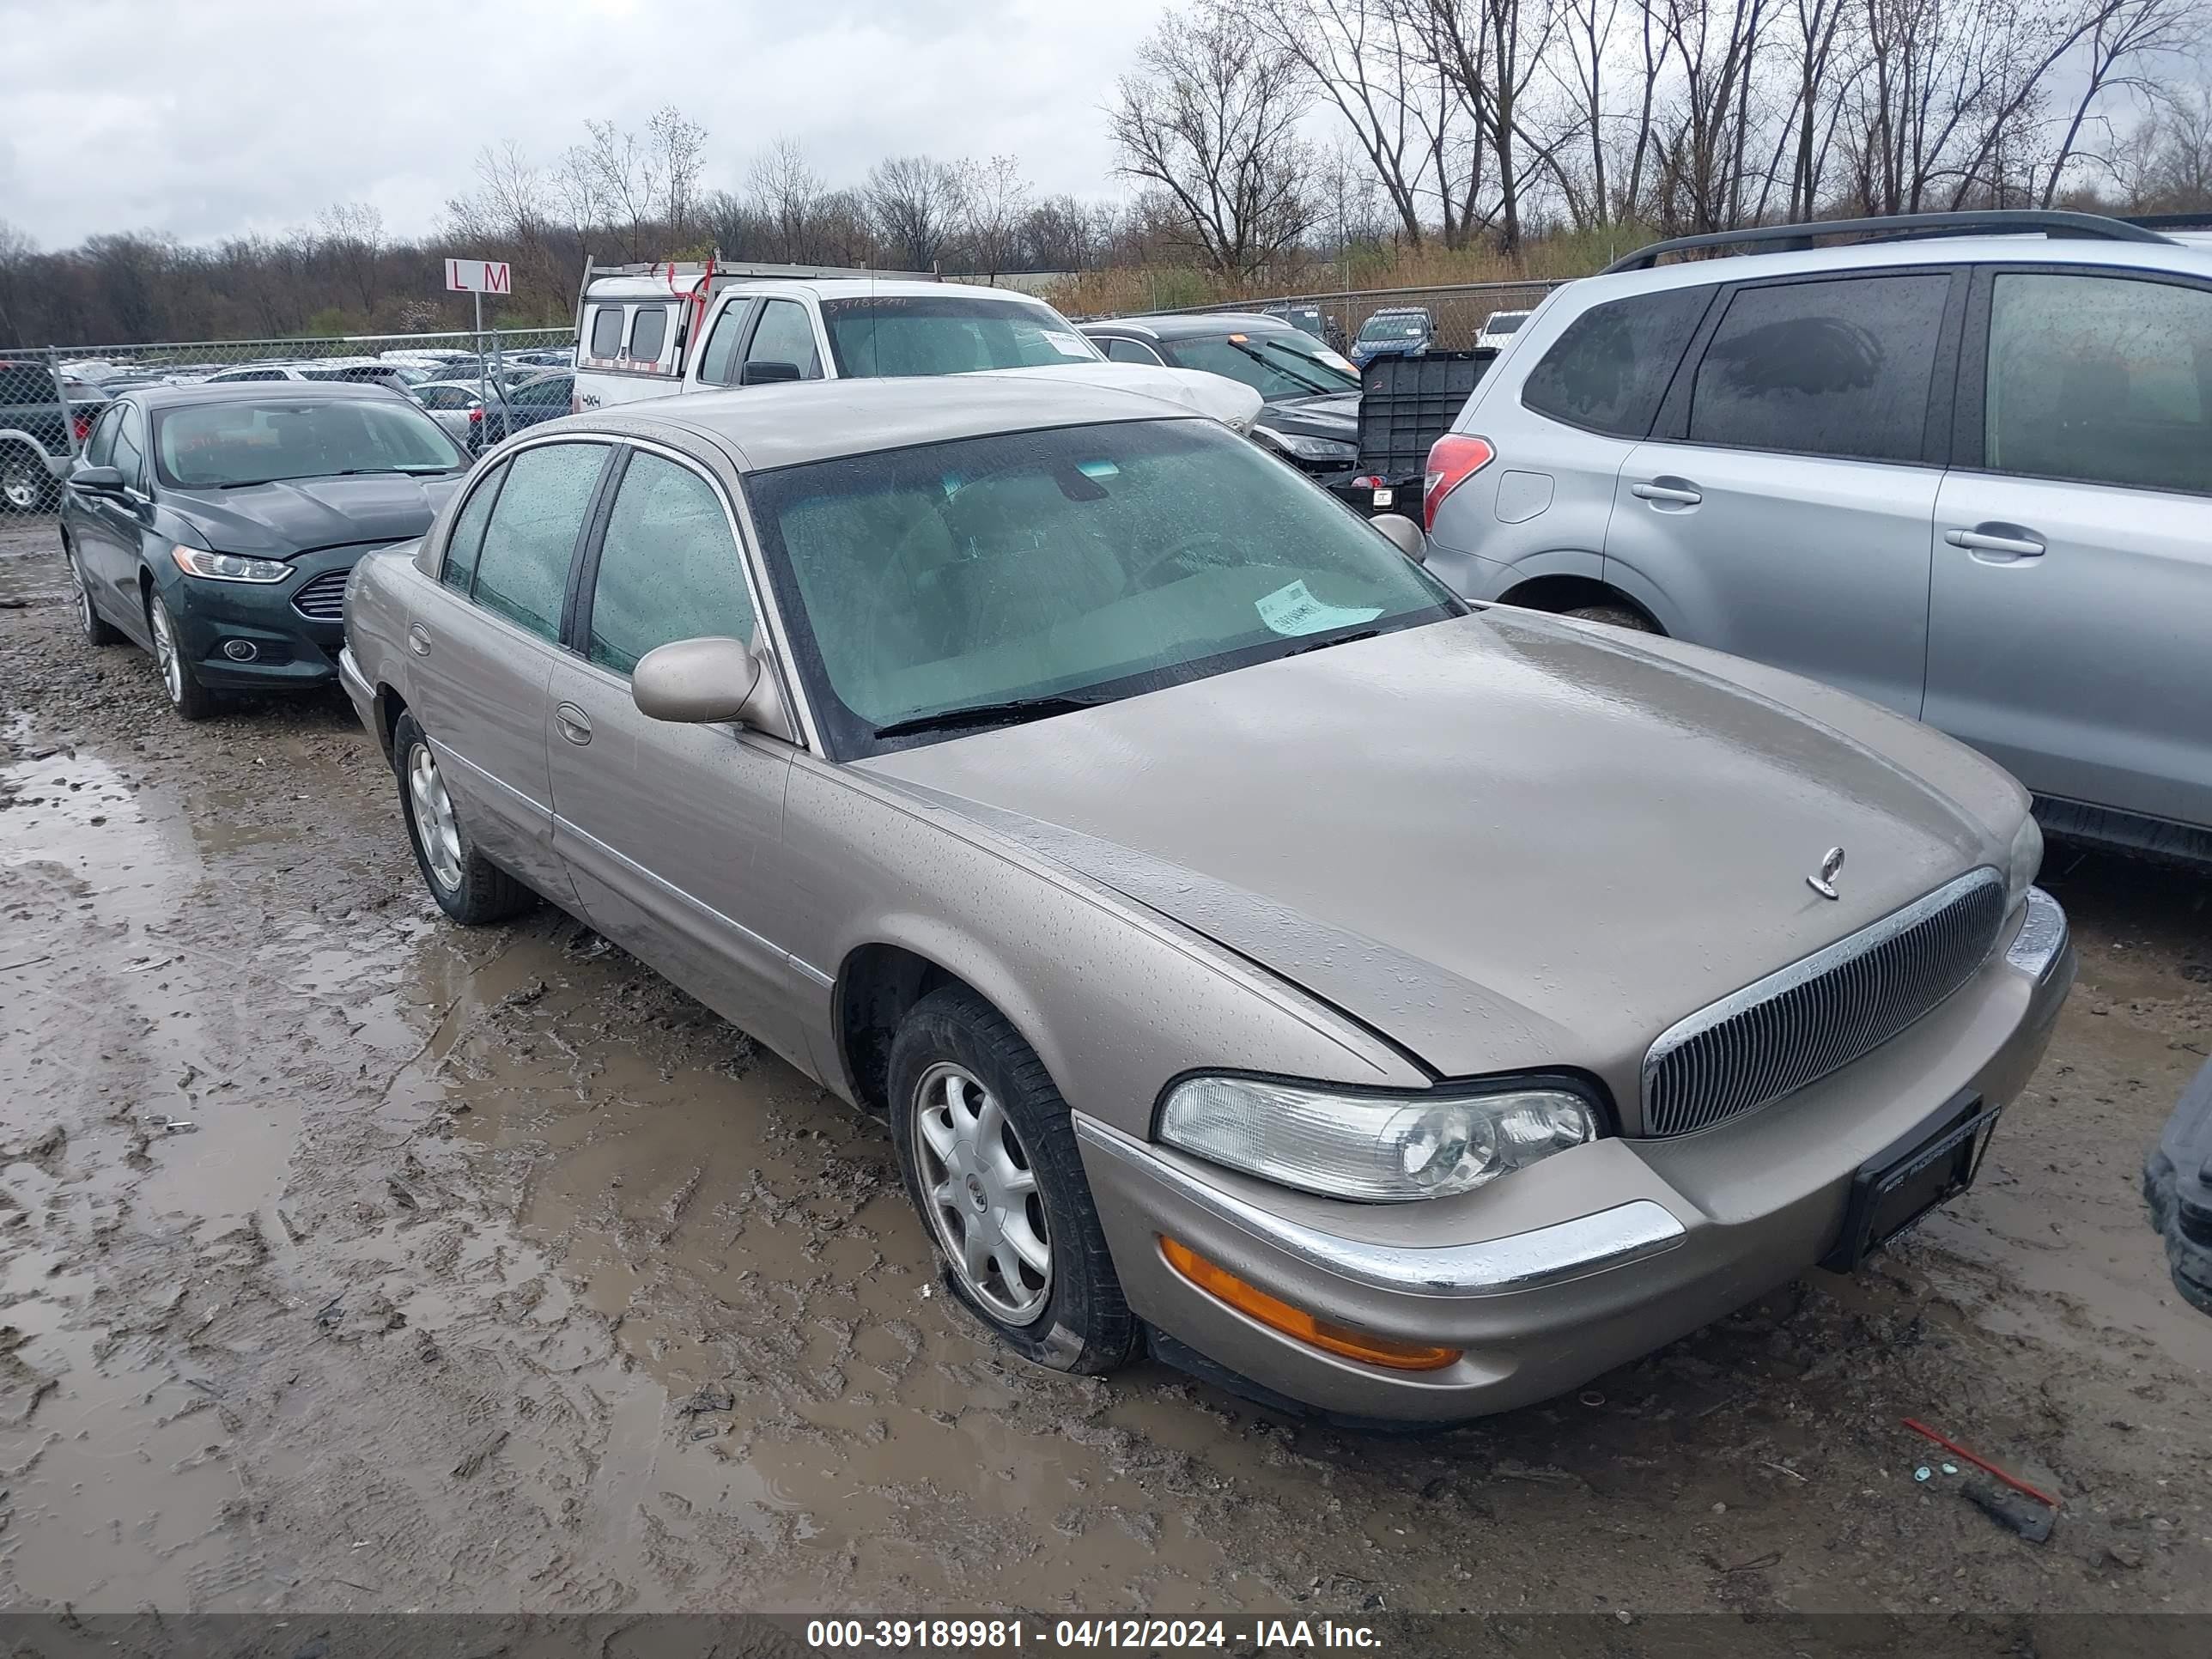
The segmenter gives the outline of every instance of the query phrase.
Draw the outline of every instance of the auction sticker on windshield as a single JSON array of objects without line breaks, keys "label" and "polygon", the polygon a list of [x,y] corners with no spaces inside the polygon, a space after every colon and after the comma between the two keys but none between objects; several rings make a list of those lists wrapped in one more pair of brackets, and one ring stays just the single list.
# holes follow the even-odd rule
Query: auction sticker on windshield
[{"label": "auction sticker on windshield", "polygon": [[1329,605],[1312,594],[1302,578],[1258,599],[1255,605],[1266,625],[1278,634],[1292,637],[1370,621],[1382,614],[1382,608],[1350,608]]}]

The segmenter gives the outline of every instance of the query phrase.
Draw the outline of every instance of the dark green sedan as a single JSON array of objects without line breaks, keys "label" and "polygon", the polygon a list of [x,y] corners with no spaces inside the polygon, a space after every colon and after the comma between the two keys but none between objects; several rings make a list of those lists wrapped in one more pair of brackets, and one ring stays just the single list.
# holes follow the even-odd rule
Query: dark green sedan
[{"label": "dark green sedan", "polygon": [[307,690],[332,683],[343,634],[343,604],[349,573],[365,552],[422,536],[467,468],[468,459],[413,402],[380,386],[254,384],[150,387],[128,392],[100,414],[65,488],[59,521],[82,629],[94,646],[130,639],[154,654],[169,702],[187,720],[207,717],[228,693]]}]

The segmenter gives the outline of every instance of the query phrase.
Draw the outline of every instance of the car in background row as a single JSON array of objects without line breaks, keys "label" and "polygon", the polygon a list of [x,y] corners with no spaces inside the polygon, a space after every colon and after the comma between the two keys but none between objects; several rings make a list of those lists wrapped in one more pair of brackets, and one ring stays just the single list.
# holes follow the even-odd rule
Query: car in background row
[{"label": "car in background row", "polygon": [[647,401],[552,425],[489,456],[428,538],[362,561],[346,599],[345,690],[393,769],[400,817],[429,894],[453,921],[488,924],[547,896],[848,1103],[887,1118],[899,1172],[955,1297],[1018,1355],[1062,1371],[1103,1373],[1146,1352],[1232,1387],[1370,1422],[1458,1420],[1548,1398],[1724,1316],[1818,1264],[1850,1270],[1971,1182],[2000,1115],[2035,1069],[2075,969],[2063,910],[2033,884],[2042,848],[2025,793],[1990,761],[1914,723],[1810,681],[1711,653],[1499,606],[1475,612],[1422,569],[1410,520],[1358,520],[1217,423],[1138,394],[1023,373],[766,386],[751,394]]},{"label": "car in background row", "polygon": [[1114,362],[1205,371],[1238,381],[1259,392],[1263,405],[1251,434],[1300,470],[1322,478],[1347,475],[1358,459],[1360,379],[1349,362],[1311,335],[1271,314],[1220,313],[1126,318],[1083,324],[1081,331]]},{"label": "car in background row", "polygon": [[0,509],[10,514],[41,513],[52,507],[71,461],[72,438],[81,443],[111,396],[105,388],[64,369],[58,389],[54,372],[45,360],[0,358]]},{"label": "car in background row", "polygon": [[216,385],[279,382],[333,383],[378,386],[404,393],[425,371],[379,359],[349,357],[248,363],[228,368],[205,377],[200,384]]},{"label": "car in background row", "polygon": [[343,636],[342,605],[349,574],[363,551],[421,537],[467,466],[466,457],[412,401],[374,385],[248,383],[138,389],[107,405],[93,426],[64,493],[59,526],[82,630],[95,647],[128,639],[154,654],[168,702],[186,720],[213,714],[225,692],[302,690],[331,683]]},{"label": "car in background row", "polygon": [[571,413],[574,377],[572,373],[536,371],[516,380],[503,395],[475,380],[439,380],[412,386],[409,393],[448,434],[474,455],[522,429]]},{"label": "car in background row", "polygon": [[1424,307],[1386,307],[1373,312],[1363,324],[1348,354],[1352,363],[1358,367],[1384,355],[1419,356],[1427,352],[1434,343],[1435,328],[1431,313]]},{"label": "car in background row", "polygon": [[1426,466],[1431,568],[1468,598],[1556,610],[1713,647],[1831,684],[1950,733],[1990,755],[2035,791],[2047,827],[2138,850],[2212,862],[2212,248],[2085,214],[2018,211],[1942,214],[1756,229],[1656,245],[1553,294],[1478,386]]},{"label": "car in background row", "polygon": [[1532,313],[1529,310],[1492,312],[1485,319],[1474,342],[1475,350],[1502,351]]},{"label": "car in background row", "polygon": [[1342,326],[1333,318],[1328,316],[1319,305],[1290,301],[1262,307],[1262,314],[1281,319],[1341,354],[1346,343]]}]

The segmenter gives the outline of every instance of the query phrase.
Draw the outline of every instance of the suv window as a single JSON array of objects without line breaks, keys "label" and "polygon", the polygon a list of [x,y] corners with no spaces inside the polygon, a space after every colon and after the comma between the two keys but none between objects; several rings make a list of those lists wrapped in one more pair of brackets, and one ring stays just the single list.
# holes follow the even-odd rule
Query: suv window
[{"label": "suv window", "polygon": [[504,464],[489,471],[477,485],[458,514],[446,548],[440,579],[446,586],[465,593],[471,586],[485,526],[506,471]]},{"label": "suv window", "polygon": [[803,380],[821,379],[821,368],[810,320],[804,306],[787,299],[769,299],[763,306],[760,319],[744,361],[748,364],[766,362],[789,363],[797,366]]},{"label": "suv window", "polygon": [[1573,319],[1530,374],[1521,392],[1524,406],[1569,424],[1620,437],[1641,439],[1648,434],[1666,388],[1712,295],[1711,287],[1661,290],[1596,305]]},{"label": "suv window", "polygon": [[119,428],[124,406],[118,404],[101,412],[87,442],[83,459],[89,465],[106,465],[112,464],[111,459],[117,433]]},{"label": "suv window", "polygon": [[750,303],[743,299],[732,299],[718,314],[701,356],[697,378],[703,384],[728,385],[734,380],[733,362]]},{"label": "suv window", "polygon": [[1120,362],[1161,367],[1161,359],[1150,347],[1139,342],[1119,337],[1109,337],[1097,343],[1103,344],[1109,360]]},{"label": "suv window", "polygon": [[595,308],[590,339],[589,356],[600,358],[614,358],[620,354],[624,319],[623,308],[618,305],[602,305]]},{"label": "suv window", "polygon": [[556,638],[573,553],[607,451],[605,445],[562,442],[527,450],[514,459],[484,533],[472,595],[483,607],[549,641]]},{"label": "suv window", "polygon": [[632,325],[630,343],[628,355],[633,362],[658,362],[666,334],[667,307],[660,306],[644,306],[636,310]]},{"label": "suv window", "polygon": [[1984,419],[1985,465],[1996,471],[2199,493],[2212,492],[2212,292],[2177,284],[2119,277],[2021,272],[1996,275],[1991,297]]},{"label": "suv window", "polygon": [[1928,399],[1950,278],[1947,272],[1792,283],[1741,290],[1733,298],[1698,368],[1686,434],[1690,442],[1855,459],[1917,460],[1923,453]]},{"label": "suv window", "polygon": [[755,628],[754,611],[742,571],[740,555],[720,498],[705,479],[684,466],[643,452],[634,452],[619,487],[604,533],[592,599],[587,653],[590,661],[625,674],[650,650],[679,639],[722,635],[751,641]]}]

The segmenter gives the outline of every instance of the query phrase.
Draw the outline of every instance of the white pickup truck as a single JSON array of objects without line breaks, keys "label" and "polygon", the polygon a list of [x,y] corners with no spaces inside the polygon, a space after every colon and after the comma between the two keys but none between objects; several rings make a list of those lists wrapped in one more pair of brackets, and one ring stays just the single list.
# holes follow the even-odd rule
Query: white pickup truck
[{"label": "white pickup truck", "polygon": [[899,275],[808,267],[731,266],[708,263],[588,268],[580,295],[574,409],[579,412],[641,398],[793,380],[1019,370],[1116,386],[1176,402],[1247,433],[1261,410],[1260,394],[1238,382],[1202,372],[1110,362],[1075,326],[1045,302],[1015,291]]}]

